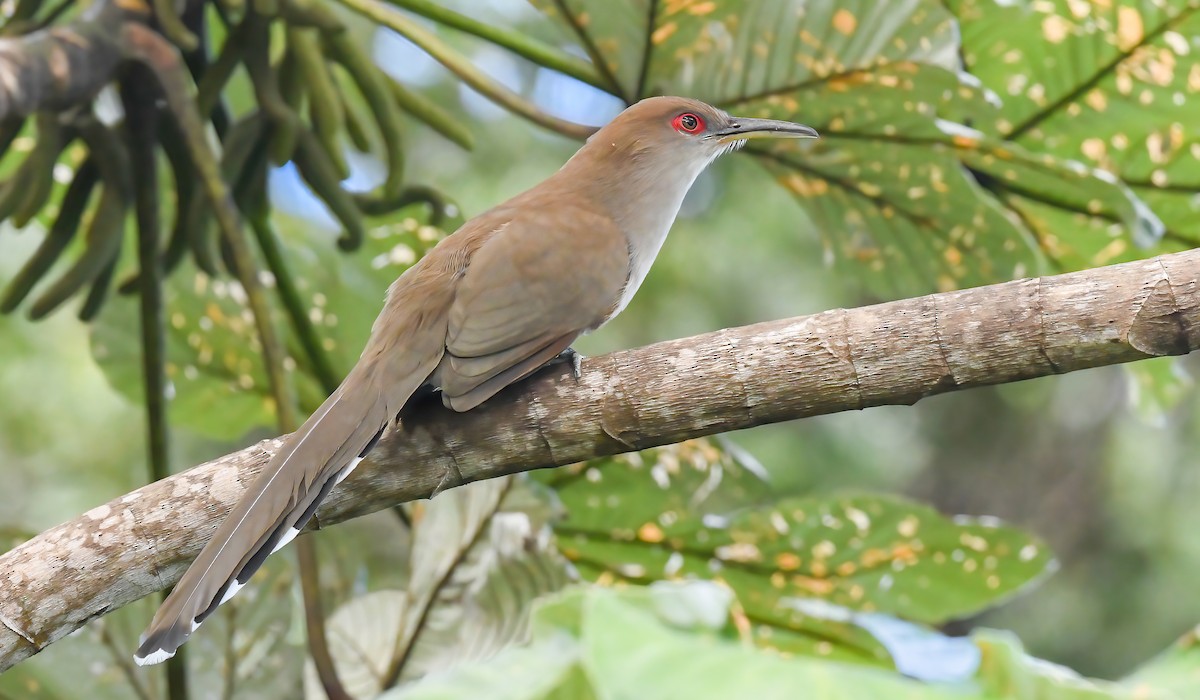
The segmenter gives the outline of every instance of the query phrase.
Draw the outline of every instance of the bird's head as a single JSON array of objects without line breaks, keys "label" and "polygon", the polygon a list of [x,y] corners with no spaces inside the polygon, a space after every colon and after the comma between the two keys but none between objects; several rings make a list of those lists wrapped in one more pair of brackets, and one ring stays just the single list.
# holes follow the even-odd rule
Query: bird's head
[{"label": "bird's head", "polygon": [[698,172],[720,155],[744,145],[749,138],[818,138],[818,133],[811,127],[786,121],[740,117],[733,116],[718,108],[697,100],[683,97],[665,96],[644,99],[626,109],[589,139],[589,145],[640,160],[654,158],[673,165]]}]

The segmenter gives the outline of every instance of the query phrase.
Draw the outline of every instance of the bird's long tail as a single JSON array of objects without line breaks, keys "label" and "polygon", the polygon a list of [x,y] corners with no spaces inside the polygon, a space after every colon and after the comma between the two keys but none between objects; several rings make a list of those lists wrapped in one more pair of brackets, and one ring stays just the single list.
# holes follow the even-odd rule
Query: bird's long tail
[{"label": "bird's long tail", "polygon": [[140,665],[153,664],[169,659],[206,617],[241,588],[268,557],[298,534],[333,487],[353,470],[378,440],[390,417],[387,398],[381,394],[374,367],[360,365],[288,441],[273,458],[235,506],[159,609],[142,638],[134,660]]}]

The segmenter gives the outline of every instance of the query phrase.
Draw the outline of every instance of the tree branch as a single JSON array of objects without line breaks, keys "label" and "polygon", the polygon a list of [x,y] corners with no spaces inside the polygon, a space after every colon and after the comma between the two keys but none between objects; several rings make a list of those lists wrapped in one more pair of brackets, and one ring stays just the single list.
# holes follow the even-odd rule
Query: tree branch
[{"label": "tree branch", "polygon": [[[912,404],[925,396],[1164,355],[1178,355],[1200,348],[1200,254],[1199,250],[1064,275],[1020,281],[730,329],[590,359],[577,382],[563,366],[554,366],[464,415],[446,411],[434,397],[388,434],[366,462],[333,493],[317,515],[324,526],[430,494],[453,464],[468,482],[769,423],[887,404]],[[95,618],[174,583],[281,441],[274,438],[134,491],[45,532],[0,557],[0,670],[6,669]]]},{"label": "tree branch", "polygon": [[143,2],[97,2],[77,19],[60,26],[37,31],[18,37],[0,38],[0,117],[29,115],[39,111],[59,111],[90,101],[113,77],[122,57],[121,28],[129,22],[146,22],[149,18],[149,8]]}]

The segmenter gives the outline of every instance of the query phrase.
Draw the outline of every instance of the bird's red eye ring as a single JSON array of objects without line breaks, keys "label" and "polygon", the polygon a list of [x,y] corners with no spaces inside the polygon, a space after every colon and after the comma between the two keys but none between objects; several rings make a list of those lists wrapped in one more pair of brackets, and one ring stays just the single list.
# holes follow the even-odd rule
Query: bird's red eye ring
[{"label": "bird's red eye ring", "polygon": [[682,133],[695,134],[701,131],[705,128],[705,122],[701,117],[693,113],[684,113],[675,117],[672,121],[672,126],[678,131]]}]

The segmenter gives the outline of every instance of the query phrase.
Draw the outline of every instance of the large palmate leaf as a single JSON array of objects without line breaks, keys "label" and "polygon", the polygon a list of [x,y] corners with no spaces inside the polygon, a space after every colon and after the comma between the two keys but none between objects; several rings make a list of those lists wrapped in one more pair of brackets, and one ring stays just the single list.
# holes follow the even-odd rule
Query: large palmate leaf
[{"label": "large palmate leaf", "polygon": [[[1193,41],[1200,29],[1200,1],[1115,0],[1111,2],[952,0],[947,3],[958,15],[962,28],[963,54],[969,71],[1002,97],[1004,105],[987,128],[1032,150],[1101,168],[1119,177],[1143,198],[1162,220],[1175,247],[1196,242],[1194,194],[1200,190],[1200,141],[1194,127],[1200,117],[1200,104],[1192,96],[1200,85],[1200,56]],[[1045,206],[1047,193],[1022,183],[1009,199],[1043,235],[1059,237],[1057,249],[1049,251],[1068,268],[1112,262],[1137,256],[1139,252],[1118,236],[1082,236]]]},{"label": "large palmate leaf", "polygon": [[[1200,191],[1200,137],[1194,127],[1200,117],[1200,104],[1193,96],[1200,84],[1200,54],[1193,41],[1200,29],[1200,0],[1117,0],[1113,2],[954,0],[947,3],[958,15],[963,34],[963,56],[969,70],[1003,98],[1003,105],[986,128],[1030,150],[1104,170],[1127,185],[1152,208],[1166,230],[1150,230],[1148,239],[1165,234],[1167,244],[1150,249],[1156,253],[1188,247],[1198,242],[1196,193]],[[1088,205],[1089,216],[1081,216],[1046,200],[1056,192],[1023,179],[1016,182],[994,181],[994,190],[1019,213],[1058,268],[1066,270],[1124,261],[1148,254],[1125,236],[1107,207],[1111,202],[1097,194]],[[1183,391],[1170,359],[1153,367],[1141,363],[1128,367],[1143,414],[1154,414],[1170,408]]]},{"label": "large palmate leaf", "polygon": [[583,466],[579,478],[559,477],[556,486],[571,518],[556,527],[563,551],[584,577],[601,582],[696,578],[720,580],[734,592],[760,643],[791,651],[879,661],[889,658],[884,644],[854,615],[830,615],[810,600],[833,604],[852,611],[882,612],[933,625],[991,606],[1044,574],[1053,563],[1050,553],[1038,539],[993,522],[945,518],[929,508],[891,496],[849,496],[835,499],[785,498],[765,494],[760,481],[730,457],[701,442]]},{"label": "large palmate leaf", "polygon": [[[167,374],[172,390],[170,406],[172,421],[208,436],[233,440],[255,426],[274,426],[274,407],[262,365],[259,339],[243,290],[236,281],[212,279],[188,265],[168,278],[165,290],[167,329]],[[314,241],[324,234],[309,227],[289,226],[281,232],[289,265],[310,319],[339,377],[354,364],[379,311],[388,285],[445,234],[408,216],[372,230],[361,248],[350,255],[334,251],[327,241]],[[113,386],[134,401],[142,400],[138,301],[134,297],[114,298],[91,329],[93,354]],[[312,411],[326,395],[312,374],[312,365],[298,344],[290,322],[280,314],[276,325],[285,331],[292,363],[285,369],[296,373],[302,407]]]},{"label": "large palmate leaf", "polygon": [[1154,239],[1158,221],[1126,187],[1065,159],[1029,151],[966,125],[994,123],[999,105],[994,95],[959,68],[957,31],[953,16],[935,0],[905,0],[901,2],[768,0],[762,2],[626,0],[535,0],[535,4],[560,21],[606,76],[612,92],[629,102],[652,94],[677,93],[706,99],[736,114],[799,120],[818,128],[824,138],[816,142],[777,142],[751,149],[800,202],[817,225],[834,260],[855,265],[855,272],[880,294],[898,295],[984,283],[1040,271],[1039,249],[1058,241],[1034,236],[1024,211],[1009,199],[1018,195],[993,184],[1018,180],[1053,212],[1070,222],[1064,236],[1079,234],[1099,249],[1112,242],[1111,230],[1092,231],[1075,218],[1102,216],[1123,239]]}]

